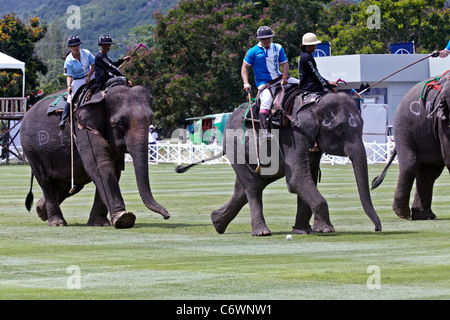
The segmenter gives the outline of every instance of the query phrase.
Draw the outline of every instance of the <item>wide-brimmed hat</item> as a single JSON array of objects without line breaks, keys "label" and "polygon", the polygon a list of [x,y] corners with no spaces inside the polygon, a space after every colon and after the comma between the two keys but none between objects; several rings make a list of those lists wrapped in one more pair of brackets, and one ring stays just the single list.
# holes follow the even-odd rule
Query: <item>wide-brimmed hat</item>
[{"label": "wide-brimmed hat", "polygon": [[83,43],[78,36],[70,36],[68,39],[67,43],[68,47],[70,47],[82,44]]},{"label": "wide-brimmed hat", "polygon": [[307,33],[303,35],[302,40],[302,45],[315,45],[321,43],[321,42],[314,33]]},{"label": "wide-brimmed hat", "polygon": [[108,35],[101,35],[98,40],[98,45],[102,45],[115,44],[115,42],[113,42],[111,37]]},{"label": "wide-brimmed hat", "polygon": [[275,36],[275,34],[270,27],[266,26],[261,26],[257,31],[257,38],[259,39],[263,39],[273,37]]}]

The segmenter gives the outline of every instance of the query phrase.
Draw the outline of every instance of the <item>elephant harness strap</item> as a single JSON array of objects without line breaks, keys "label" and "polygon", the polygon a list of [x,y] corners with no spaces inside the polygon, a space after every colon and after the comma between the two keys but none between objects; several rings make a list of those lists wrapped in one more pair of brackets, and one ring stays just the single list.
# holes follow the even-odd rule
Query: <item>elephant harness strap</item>
[{"label": "elephant harness strap", "polygon": [[[437,99],[441,93],[443,89],[445,82],[449,80],[450,70],[448,70],[442,74],[442,75],[427,81],[423,82],[424,84],[420,98],[425,107],[429,113],[428,117],[431,117],[434,112],[436,112],[438,117],[445,121],[446,117],[443,108],[448,107],[445,102],[443,103],[441,102],[437,109],[435,106]],[[429,96],[430,103],[425,102]]]}]

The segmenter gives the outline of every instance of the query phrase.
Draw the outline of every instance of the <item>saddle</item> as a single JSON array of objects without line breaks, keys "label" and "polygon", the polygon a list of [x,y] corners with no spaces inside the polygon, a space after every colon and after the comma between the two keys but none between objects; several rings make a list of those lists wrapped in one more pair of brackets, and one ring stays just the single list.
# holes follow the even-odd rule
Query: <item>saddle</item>
[{"label": "saddle", "polygon": [[444,108],[448,107],[445,102],[440,104],[436,110],[436,102],[439,96],[442,91],[444,83],[449,80],[448,76],[450,76],[450,70],[448,70],[440,76],[422,83],[425,83],[421,94],[420,99],[424,107],[428,113],[429,118],[435,111],[439,114],[437,115],[444,120],[446,119],[444,112]]},{"label": "saddle", "polygon": [[[292,111],[295,107],[302,108],[309,104],[316,103],[324,95],[318,93],[305,91],[296,86],[291,86],[286,90],[281,85],[277,85],[276,88],[269,118],[268,119],[270,127],[280,128],[289,126],[290,121],[299,128],[300,125],[295,117],[292,116]],[[258,118],[260,106],[259,96],[252,104],[253,116],[255,122],[259,122]],[[251,121],[250,111],[248,111],[244,117],[243,121]]]}]

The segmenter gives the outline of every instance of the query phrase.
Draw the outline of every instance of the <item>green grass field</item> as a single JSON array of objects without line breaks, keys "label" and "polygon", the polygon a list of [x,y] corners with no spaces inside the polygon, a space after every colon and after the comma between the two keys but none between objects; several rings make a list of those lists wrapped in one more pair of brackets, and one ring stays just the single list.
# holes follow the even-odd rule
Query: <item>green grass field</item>
[{"label": "green grass field", "polygon": [[[450,177],[445,172],[435,185],[433,207],[438,221],[404,221],[396,217],[391,208],[398,170],[397,166],[392,166],[383,184],[372,192],[374,205],[383,224],[383,233],[375,233],[372,223],[361,208],[351,165],[322,166],[322,181],[318,187],[329,203],[331,219],[337,233],[305,236],[295,235],[290,242],[284,237],[291,232],[296,210],[296,196],[288,192],[283,179],[266,188],[264,196],[265,219],[273,235],[269,237],[252,237],[248,204],[242,210],[223,235],[217,234],[210,220],[210,212],[227,202],[233,190],[234,172],[226,165],[201,165],[183,174],[175,174],[173,165],[151,165],[149,170],[152,190],[157,201],[168,209],[172,216],[168,221],[146,209],[138,196],[132,165],[128,165],[122,177],[121,186],[128,210],[137,215],[135,228],[117,231],[114,227],[98,228],[86,226],[94,194],[94,184],[87,185],[83,191],[63,203],[62,208],[69,227],[49,227],[36,216],[35,205],[42,193],[36,181],[34,187],[35,202],[30,214],[23,205],[29,188],[30,168],[22,165],[0,166],[0,299],[217,299],[276,299],[450,299],[449,205]],[[369,175],[371,180],[381,172],[383,165],[370,165]],[[376,272],[372,273],[370,266],[376,266]]]}]

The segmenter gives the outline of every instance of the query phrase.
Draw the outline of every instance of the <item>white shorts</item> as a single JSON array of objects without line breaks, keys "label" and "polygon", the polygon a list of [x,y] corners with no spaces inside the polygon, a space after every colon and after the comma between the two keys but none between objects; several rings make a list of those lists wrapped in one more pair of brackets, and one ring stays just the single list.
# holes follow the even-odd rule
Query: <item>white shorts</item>
[{"label": "white shorts", "polygon": [[[79,79],[73,79],[72,82],[72,98],[73,98],[79,89],[79,88],[85,84],[86,84],[86,77]],[[91,82],[95,77],[95,73],[93,73],[93,75],[89,78],[91,78]]]},{"label": "white shorts", "polygon": [[[259,93],[261,105],[260,106],[260,112],[265,113],[270,113],[270,109],[273,101],[273,96],[275,93],[275,85],[280,83],[282,81],[280,80],[270,87],[265,89]],[[287,80],[288,84],[298,84],[299,80],[295,78],[291,77],[290,76]],[[258,89],[262,88],[265,85],[261,85]]]}]

